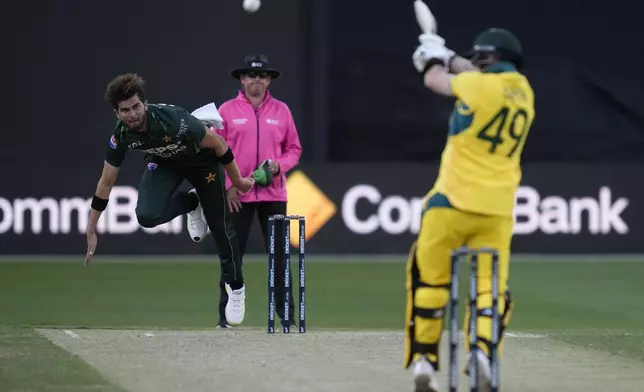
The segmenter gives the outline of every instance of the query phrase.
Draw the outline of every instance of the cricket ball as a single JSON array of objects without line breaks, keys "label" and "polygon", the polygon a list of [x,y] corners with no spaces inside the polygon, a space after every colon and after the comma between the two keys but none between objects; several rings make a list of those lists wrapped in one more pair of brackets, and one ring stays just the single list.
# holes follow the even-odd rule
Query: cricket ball
[{"label": "cricket ball", "polygon": [[243,0],[243,4],[242,5],[245,11],[249,13],[253,13],[257,11],[260,8],[261,4],[261,0]]}]

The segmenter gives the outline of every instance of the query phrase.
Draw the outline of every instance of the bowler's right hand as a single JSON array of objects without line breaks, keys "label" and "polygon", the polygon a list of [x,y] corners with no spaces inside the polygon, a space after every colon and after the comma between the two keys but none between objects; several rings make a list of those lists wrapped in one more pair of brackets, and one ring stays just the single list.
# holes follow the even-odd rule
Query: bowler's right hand
[{"label": "bowler's right hand", "polygon": [[97,235],[95,231],[89,231],[86,233],[87,239],[87,251],[85,259],[85,264],[86,266],[90,264],[96,248],[97,244]]},{"label": "bowler's right hand", "polygon": [[250,178],[241,178],[238,183],[234,184],[233,185],[243,194],[247,193],[252,188],[255,183],[254,179]]},{"label": "bowler's right hand", "polygon": [[227,202],[230,212],[238,212],[240,211],[242,207],[241,203],[239,199],[238,190],[234,186],[230,188],[229,188],[227,192]]}]

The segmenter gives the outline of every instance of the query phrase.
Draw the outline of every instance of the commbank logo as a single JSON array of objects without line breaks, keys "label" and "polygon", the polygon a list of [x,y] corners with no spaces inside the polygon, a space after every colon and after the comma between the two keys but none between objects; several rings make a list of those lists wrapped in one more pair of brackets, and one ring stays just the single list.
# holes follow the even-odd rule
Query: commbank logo
[{"label": "commbank logo", "polygon": [[[87,225],[91,202],[91,198],[80,197],[76,196],[60,198],[47,197],[39,198],[29,197],[10,199],[0,197],[0,234],[11,233],[18,235],[27,234],[35,235],[48,234],[63,234],[84,233]],[[135,188],[126,186],[115,186],[112,190],[109,204],[98,222],[98,232],[117,235],[130,234],[141,230],[150,234],[160,233],[171,234],[181,234],[185,226],[182,215],[173,220],[153,228],[144,228],[140,226],[136,217],[136,205],[138,198],[138,192]]]}]

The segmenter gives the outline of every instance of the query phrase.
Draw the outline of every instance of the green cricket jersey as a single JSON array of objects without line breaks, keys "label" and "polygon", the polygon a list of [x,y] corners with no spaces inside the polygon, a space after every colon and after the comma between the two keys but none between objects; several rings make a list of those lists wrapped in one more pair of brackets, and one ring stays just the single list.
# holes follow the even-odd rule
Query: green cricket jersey
[{"label": "green cricket jersey", "polygon": [[140,150],[145,152],[147,156],[155,156],[165,160],[181,160],[195,156],[202,151],[199,146],[206,133],[204,124],[198,119],[185,110],[177,106],[162,104],[149,104],[147,112],[147,132],[132,132],[119,120],[116,125],[115,131],[109,140],[105,160],[111,165],[119,168],[126,156],[127,150]]}]

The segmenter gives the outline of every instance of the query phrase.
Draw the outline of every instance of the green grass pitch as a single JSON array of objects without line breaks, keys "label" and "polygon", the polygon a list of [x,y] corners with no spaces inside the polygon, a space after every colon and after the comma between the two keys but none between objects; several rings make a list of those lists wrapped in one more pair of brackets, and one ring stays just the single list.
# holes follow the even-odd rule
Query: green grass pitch
[{"label": "green grass pitch", "polygon": [[[89,268],[84,267],[81,259],[25,262],[21,257],[0,262],[0,391],[123,391],[120,386],[106,379],[94,368],[70,353],[56,346],[36,331],[37,328],[90,329],[213,330],[218,320],[217,312],[219,267],[215,257],[211,263],[177,257],[175,261],[143,262],[134,257],[116,260],[99,256]],[[600,355],[616,355],[638,362],[644,361],[644,263],[608,259],[604,261],[582,262],[559,261],[551,262],[518,262],[511,265],[510,287],[517,305],[509,333],[527,332],[547,334],[564,344],[594,350]],[[312,262],[307,263],[307,323],[309,330],[404,330],[404,260],[372,262],[342,261]],[[248,262],[244,267],[247,290],[247,314],[244,326],[265,328],[267,319],[267,262]],[[468,284],[461,284],[463,299]],[[294,273],[297,268],[296,257],[292,263]]]}]

